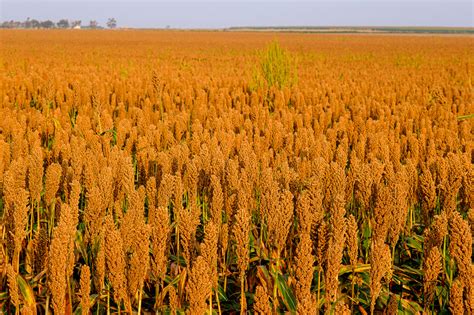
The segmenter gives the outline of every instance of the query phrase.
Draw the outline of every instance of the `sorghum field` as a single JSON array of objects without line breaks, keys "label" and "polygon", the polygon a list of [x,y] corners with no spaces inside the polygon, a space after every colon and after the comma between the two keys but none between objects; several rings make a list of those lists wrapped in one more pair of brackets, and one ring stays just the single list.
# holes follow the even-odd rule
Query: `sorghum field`
[{"label": "sorghum field", "polygon": [[0,192],[1,242],[0,314],[104,314],[115,313],[258,314],[293,313],[304,314],[474,314],[473,230],[474,226],[474,146],[473,37],[445,36],[349,35],[172,31],[48,31],[0,30]]}]

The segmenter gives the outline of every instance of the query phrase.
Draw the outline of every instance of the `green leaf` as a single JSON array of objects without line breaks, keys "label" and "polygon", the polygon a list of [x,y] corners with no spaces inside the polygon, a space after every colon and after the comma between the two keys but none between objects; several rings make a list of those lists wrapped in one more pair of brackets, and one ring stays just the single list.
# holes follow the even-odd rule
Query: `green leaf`
[{"label": "green leaf", "polygon": [[394,271],[399,275],[401,276],[403,275],[406,277],[410,278],[415,281],[419,281],[419,280],[423,275],[423,274],[422,270],[413,268],[407,265],[406,265],[399,266],[393,266]]},{"label": "green leaf", "polygon": [[401,299],[400,301],[403,309],[411,312],[414,314],[421,314],[423,311],[423,307],[419,304],[413,301],[412,301],[405,299]]},{"label": "green leaf", "polygon": [[423,252],[423,240],[421,237],[417,236],[412,236],[414,237],[406,237],[405,239],[407,246],[411,248],[416,250],[421,253]]},{"label": "green leaf", "polygon": [[166,275],[164,279],[166,284],[171,285],[177,285],[179,282],[181,274],[179,275],[178,275],[174,278],[169,277],[171,276]]},{"label": "green leaf", "polygon": [[354,266],[349,265],[345,265],[340,268],[339,273],[340,276],[347,273],[353,273],[351,272],[358,273],[369,272],[371,267],[370,264],[358,264]]},{"label": "green leaf", "polygon": [[28,283],[21,275],[17,275],[17,283],[19,287],[24,299],[26,303],[30,308],[34,308],[36,307],[36,303],[34,293],[31,287]]},{"label": "green leaf", "polygon": [[226,295],[226,293],[221,285],[218,286],[218,291],[217,291],[219,299],[219,301],[224,301],[224,302],[228,301],[228,299]]},{"label": "green leaf", "polygon": [[275,279],[276,284],[279,292],[281,295],[283,302],[289,311],[294,312],[296,312],[297,306],[296,298],[295,297],[292,291],[288,286],[284,278],[281,274],[278,274]]},{"label": "green leaf", "polygon": [[267,266],[258,266],[257,269],[257,276],[259,279],[261,283],[265,283],[270,286],[271,286],[272,280],[271,282],[272,277],[269,273],[266,267]]},{"label": "green leaf", "polygon": [[81,315],[82,313],[82,306],[80,305],[78,305],[74,311],[74,315]]},{"label": "green leaf", "polygon": [[457,117],[458,120],[462,120],[474,118],[474,114],[469,114],[467,115],[462,115]]}]

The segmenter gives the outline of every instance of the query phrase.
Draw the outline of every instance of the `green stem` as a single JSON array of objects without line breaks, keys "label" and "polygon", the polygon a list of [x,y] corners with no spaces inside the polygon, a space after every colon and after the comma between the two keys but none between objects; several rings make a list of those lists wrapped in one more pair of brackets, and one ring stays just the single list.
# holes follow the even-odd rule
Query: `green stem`
[{"label": "green stem", "polygon": [[242,274],[241,279],[241,305],[240,314],[245,314],[245,293],[244,286],[245,278]]},{"label": "green stem", "polygon": [[101,292],[99,289],[97,300],[97,307],[96,314],[99,315],[100,307]]},{"label": "green stem", "polygon": [[221,309],[220,303],[218,295],[218,291],[216,288],[215,295],[216,293],[216,298],[218,309],[218,314],[220,315],[222,314]]},{"label": "green stem", "polygon": [[[443,264],[445,272],[449,271],[448,270],[447,253],[447,240],[445,236],[443,239]],[[450,287],[451,285],[451,280],[448,276],[448,283]]]},{"label": "green stem", "polygon": [[49,224],[48,229],[49,235],[51,238],[53,227],[54,229],[55,217],[55,201],[53,201],[50,205],[50,213]]},{"label": "green stem", "polygon": [[49,315],[49,310],[50,298],[50,294],[48,294],[46,300],[45,311],[45,315]]},{"label": "green stem", "polygon": [[142,287],[140,287],[139,292],[138,299],[139,297],[138,309],[138,313],[139,315],[141,314],[142,298]]},{"label": "green stem", "polygon": [[[273,290],[273,304],[274,312],[277,313],[278,304],[277,291],[277,285],[278,284],[274,283]],[[275,280],[274,282],[276,282]]]},{"label": "green stem", "polygon": [[224,292],[226,292],[227,282],[227,275],[225,271],[224,278]]},{"label": "green stem", "polygon": [[[178,224],[176,224],[176,238],[177,254],[177,260],[178,270],[180,270],[180,254],[179,237],[179,233]],[[187,262],[186,262],[187,264],[189,263]]]},{"label": "green stem", "polygon": [[450,266],[449,273],[449,283],[451,283],[452,285],[453,280],[453,276],[454,262],[451,258],[450,260],[450,262],[449,266],[450,264],[449,268]]},{"label": "green stem", "polygon": [[317,313],[319,313],[319,308],[320,292],[320,278],[321,270],[321,266],[319,266],[318,270],[317,287]]},{"label": "green stem", "polygon": [[[354,299],[355,284],[354,282],[355,278],[354,265],[353,267],[352,277],[351,286],[351,313],[354,313],[353,309],[354,307],[354,303],[355,297]],[[319,272],[318,274],[318,283],[319,281]]]},{"label": "green stem", "polygon": [[159,285],[158,281],[156,281],[155,288],[155,309],[158,309],[159,305],[158,304],[159,286]]},{"label": "green stem", "polygon": [[395,252],[396,246],[395,244],[392,248],[392,262],[394,267],[395,263],[395,256],[396,250]]},{"label": "green stem", "polygon": [[213,310],[212,305],[212,299],[213,293],[211,288],[211,290],[209,300],[209,314],[212,315],[212,308]]},{"label": "green stem", "polygon": [[[107,315],[110,315],[110,289],[108,285],[107,288]],[[120,311],[120,305],[118,305],[119,313]]]},{"label": "green stem", "polygon": [[409,230],[411,233],[412,227],[412,210],[410,206],[409,211],[409,223],[408,221],[409,225]]},{"label": "green stem", "polygon": [[164,294],[164,282],[163,277],[165,276],[163,276],[160,281],[162,290],[159,295],[159,306],[160,308],[163,304]]}]

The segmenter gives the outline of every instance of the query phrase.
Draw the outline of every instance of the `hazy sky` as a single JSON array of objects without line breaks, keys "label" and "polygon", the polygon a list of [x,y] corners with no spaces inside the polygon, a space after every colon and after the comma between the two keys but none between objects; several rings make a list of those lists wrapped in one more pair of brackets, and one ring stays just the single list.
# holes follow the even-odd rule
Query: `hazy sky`
[{"label": "hazy sky", "polygon": [[398,0],[358,1],[354,0],[276,1],[265,0],[255,1],[246,0],[242,1],[232,0],[209,1],[195,0],[180,1],[122,0],[81,1],[75,0],[50,1],[40,0],[0,0],[0,20],[24,20],[28,17],[42,20],[49,19],[56,21],[63,17],[72,20],[82,20],[83,25],[94,19],[104,26],[108,17],[116,17],[119,26],[138,27],[162,27],[169,26],[179,28],[217,28],[233,26],[468,26],[473,27],[474,14],[472,1],[440,0],[436,1],[428,0]]}]

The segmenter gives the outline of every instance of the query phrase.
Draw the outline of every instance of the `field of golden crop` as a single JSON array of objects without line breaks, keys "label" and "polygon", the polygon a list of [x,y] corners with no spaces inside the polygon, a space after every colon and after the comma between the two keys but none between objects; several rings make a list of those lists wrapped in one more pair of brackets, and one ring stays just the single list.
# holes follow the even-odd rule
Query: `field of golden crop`
[{"label": "field of golden crop", "polygon": [[111,313],[222,314],[248,313],[331,314],[474,314],[473,230],[474,226],[474,110],[472,37],[286,34],[282,33],[139,31],[50,31],[0,30],[0,233],[0,314],[107,314]]}]

